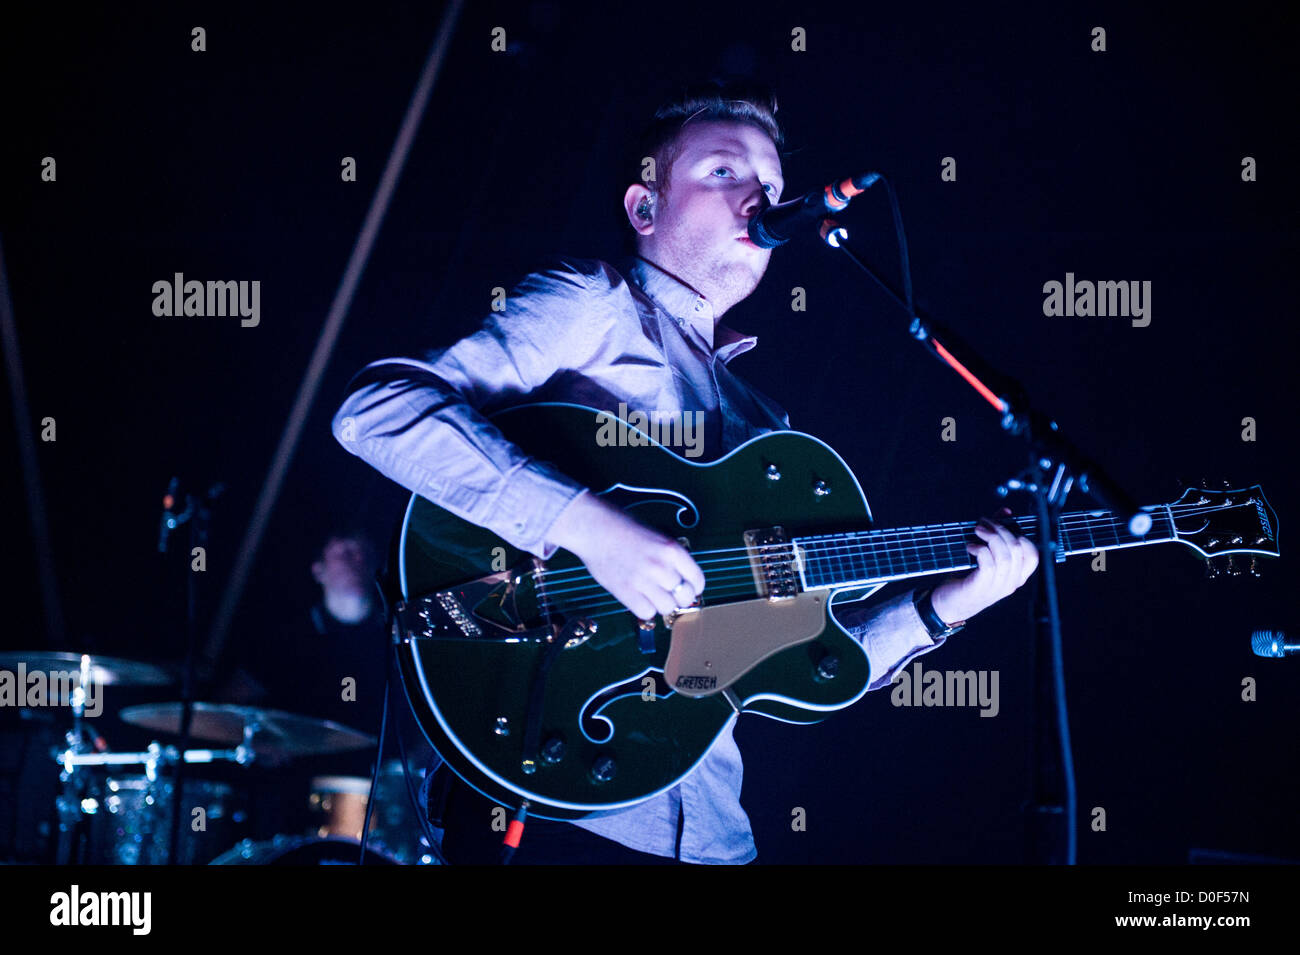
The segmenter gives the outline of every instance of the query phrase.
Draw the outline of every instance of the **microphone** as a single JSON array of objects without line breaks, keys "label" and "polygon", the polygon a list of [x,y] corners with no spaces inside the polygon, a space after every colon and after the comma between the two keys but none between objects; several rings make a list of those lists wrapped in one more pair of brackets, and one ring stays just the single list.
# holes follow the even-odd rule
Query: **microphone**
[{"label": "microphone", "polygon": [[1279,658],[1293,654],[1300,653],[1300,644],[1286,642],[1287,635],[1282,631],[1257,630],[1252,635],[1252,649],[1255,655],[1262,657]]},{"label": "microphone", "polygon": [[770,249],[785,244],[802,224],[815,222],[846,208],[851,198],[874,185],[881,177],[879,173],[870,172],[846,179],[809,193],[803,197],[765,208],[751,219],[748,226],[749,238],[761,248]]}]

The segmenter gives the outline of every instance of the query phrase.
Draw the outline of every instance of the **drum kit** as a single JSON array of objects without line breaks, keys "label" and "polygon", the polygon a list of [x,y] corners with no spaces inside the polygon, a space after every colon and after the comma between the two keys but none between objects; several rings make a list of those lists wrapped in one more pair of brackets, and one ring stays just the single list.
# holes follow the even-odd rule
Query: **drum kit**
[{"label": "drum kit", "polygon": [[[176,797],[173,774],[176,764],[233,764],[241,774],[263,767],[278,768],[299,757],[337,754],[375,746],[376,738],[337,723],[272,709],[198,702],[192,704],[189,739],[216,747],[180,749],[154,741],[139,752],[116,752],[87,723],[88,686],[155,687],[173,683],[167,672],[149,664],[118,658],[69,653],[0,653],[0,671],[74,675],[69,702],[73,725],[51,754],[59,767],[57,863],[62,864],[356,864],[372,780],[347,776],[316,776],[305,799],[314,824],[311,830],[264,841],[236,840],[247,817],[238,785],[195,777],[189,769],[182,775],[181,820],[177,850],[171,846]],[[416,815],[402,761],[385,761],[376,786],[365,864],[428,864],[437,861]],[[183,704],[172,702],[131,706],[117,712],[122,721],[161,737],[181,735]]]}]

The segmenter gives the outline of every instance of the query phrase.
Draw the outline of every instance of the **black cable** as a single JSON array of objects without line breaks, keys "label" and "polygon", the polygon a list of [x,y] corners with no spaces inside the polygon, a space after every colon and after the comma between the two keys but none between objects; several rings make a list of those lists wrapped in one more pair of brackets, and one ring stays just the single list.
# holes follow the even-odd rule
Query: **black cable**
[{"label": "black cable", "polygon": [[380,728],[371,783],[360,840],[360,852],[359,865],[364,865],[370,826],[375,805],[375,798],[382,760],[383,748],[388,716],[388,706],[389,700],[388,687],[386,682]]},{"label": "black cable", "polygon": [[[384,741],[387,726],[389,702],[389,681],[387,673],[387,649],[385,640],[385,669],[386,673],[382,712],[371,783],[366,806],[366,811],[359,843],[360,851],[359,865],[364,865],[371,821],[376,801],[378,781],[381,770]],[[383,588],[377,578],[374,582],[378,594],[383,615],[386,622],[386,632],[391,633],[392,624],[391,613]]]},{"label": "black cable", "polygon": [[[419,806],[419,799],[411,778],[403,734],[400,725],[395,732],[402,761],[403,777],[409,800],[421,829],[425,841],[431,854],[443,865],[449,864],[442,853],[431,824],[427,817],[427,808]],[[394,668],[396,668],[396,646],[392,658]],[[432,785],[432,772],[429,776],[430,785]]]}]

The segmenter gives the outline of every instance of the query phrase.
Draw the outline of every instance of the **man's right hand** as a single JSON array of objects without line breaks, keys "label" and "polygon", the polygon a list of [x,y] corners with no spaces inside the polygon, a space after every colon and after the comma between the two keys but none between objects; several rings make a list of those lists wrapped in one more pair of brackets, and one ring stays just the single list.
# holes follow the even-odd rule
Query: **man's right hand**
[{"label": "man's right hand", "polygon": [[706,586],[703,572],[687,550],[676,541],[638,522],[592,493],[588,492],[578,496],[563,510],[547,535],[548,541],[577,555],[597,582],[639,619],[650,619],[657,613],[667,616],[679,608],[691,605]]}]

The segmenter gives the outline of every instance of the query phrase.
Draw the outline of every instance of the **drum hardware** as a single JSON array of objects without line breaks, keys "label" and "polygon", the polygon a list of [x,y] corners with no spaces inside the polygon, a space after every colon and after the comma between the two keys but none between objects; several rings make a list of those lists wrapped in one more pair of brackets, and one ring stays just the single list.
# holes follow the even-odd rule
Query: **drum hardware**
[{"label": "drum hardware", "polygon": [[[192,863],[205,861],[235,836],[230,826],[242,821],[242,811],[231,810],[233,791],[228,785],[192,778],[181,779],[182,803],[176,803],[175,769],[182,765],[228,762],[244,767],[264,764],[271,768],[295,757],[348,751],[373,745],[374,738],[336,723],[280,711],[221,704],[193,703],[189,738],[217,743],[219,748],[190,748],[183,750],[153,740],[143,751],[115,752],[103,748],[103,740],[90,740],[74,697],[74,726],[66,735],[66,748],[52,753],[64,787],[57,803],[60,836],[59,863],[137,864]],[[290,853],[284,865],[301,858],[323,858],[314,864],[335,864],[338,839],[315,840],[329,845],[313,848],[305,837],[293,839],[270,848],[257,843],[246,860],[278,864],[279,853]],[[177,702],[128,707],[119,714],[125,722],[162,733],[179,734],[183,707]],[[183,825],[173,854],[171,817],[189,804],[204,810],[205,828],[198,833]],[[380,849],[367,852],[367,862],[396,864],[394,856]],[[142,767],[139,775],[115,776],[92,772],[101,768],[106,772],[126,766]],[[356,860],[356,841],[347,841],[352,851],[343,862]]]},{"label": "drum hardware", "polygon": [[[300,756],[336,753],[375,745],[375,738],[339,724],[281,711],[219,704],[192,703],[188,737],[218,744],[215,748],[179,747],[154,740],[142,751],[114,752],[87,725],[88,686],[159,686],[173,681],[163,668],[130,660],[79,653],[34,651],[0,653],[0,668],[64,675],[73,720],[60,747],[51,748],[49,756],[58,766],[62,792],[56,797],[57,863],[161,864],[170,861],[172,829],[166,818],[173,807],[177,771],[183,765],[224,762],[246,767],[263,763],[271,767]],[[242,821],[243,812],[230,810],[232,787],[199,779],[181,779],[182,802],[204,810],[205,828],[199,832],[181,826],[175,862],[202,862],[213,839],[230,839],[229,823]],[[180,702],[129,707],[119,714],[126,722],[162,733],[180,734],[184,707]],[[306,837],[294,837],[273,851],[260,849],[252,855],[274,855],[292,850],[291,858],[338,855],[337,839],[314,840],[328,844],[323,848],[309,846]],[[375,818],[372,831],[379,835],[394,830],[393,809],[387,808]],[[392,854],[380,849],[368,851],[366,860],[390,864],[397,861]],[[107,775],[130,765],[141,769],[134,775]],[[356,859],[356,842],[349,840],[348,862]],[[395,801],[383,795],[376,805]]]},{"label": "drum hardware", "polygon": [[[254,754],[245,746],[224,750],[191,749],[183,753],[154,741],[142,752],[84,751],[86,743],[70,731],[68,749],[52,754],[61,767],[60,780],[65,786],[56,803],[60,834],[58,863],[163,864],[169,861],[171,835],[166,816],[175,792],[174,783],[159,768],[182,762],[203,764],[226,761],[249,766]],[[204,833],[212,821],[219,824],[206,841],[221,840],[220,824],[242,821],[242,813],[227,814],[226,805],[233,793],[229,786],[193,778],[183,781],[184,797],[197,796],[204,805]],[[199,845],[205,838],[186,827],[177,854],[177,861],[188,864],[198,862]],[[90,767],[143,766],[143,774],[131,776],[88,776]]]}]

